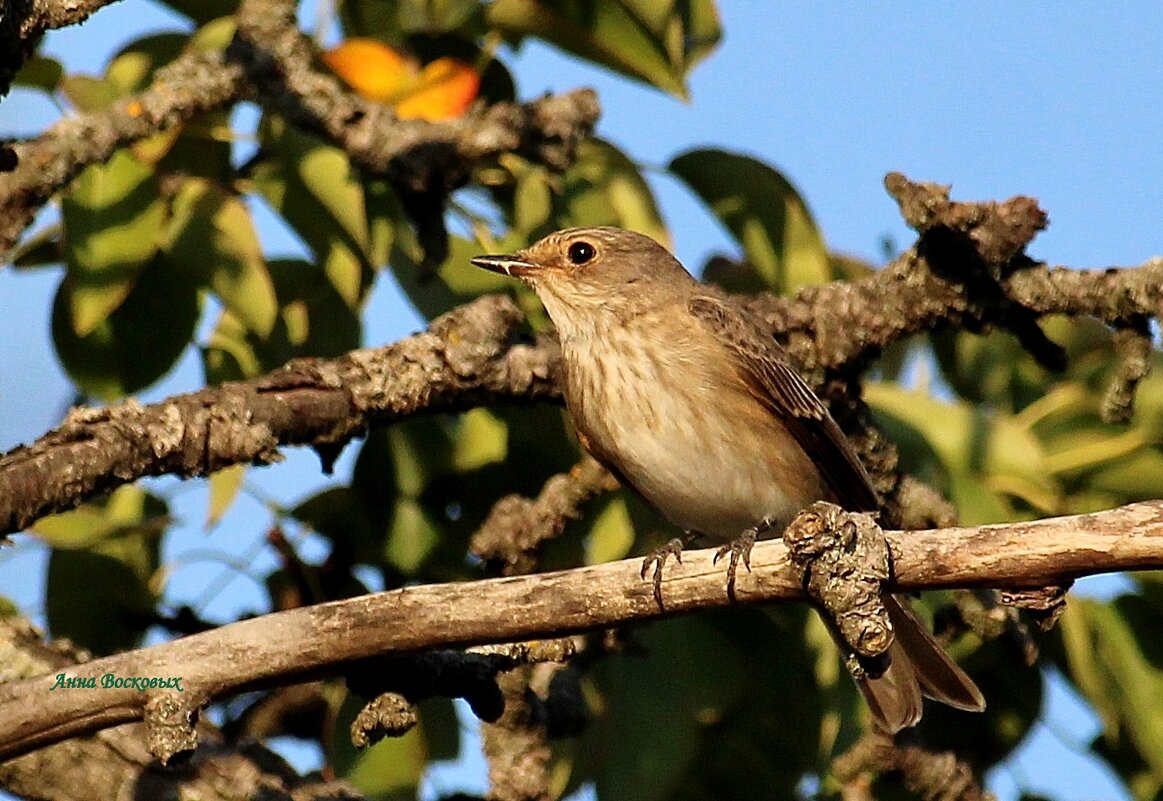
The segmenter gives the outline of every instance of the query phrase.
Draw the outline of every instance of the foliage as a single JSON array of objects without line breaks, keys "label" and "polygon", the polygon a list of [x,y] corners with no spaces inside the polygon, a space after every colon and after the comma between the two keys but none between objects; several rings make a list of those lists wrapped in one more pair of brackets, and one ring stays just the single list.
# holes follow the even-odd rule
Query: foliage
[{"label": "foliage", "polygon": [[[158,382],[190,347],[199,349],[207,385],[261,374],[295,356],[332,356],[362,344],[360,314],[374,285],[389,280],[426,319],[485,292],[522,290],[467,265],[471,254],[516,248],[568,225],[616,224],[670,239],[641,166],[610,141],[591,139],[563,175],[510,154],[477,173],[449,207],[450,255],[431,275],[419,274],[423,253],[401,200],[386,181],[362,176],[343,151],[269,113],[257,124],[253,149],[231,114],[220,111],[119,151],[109,162],[86,169],[61,197],[60,223],[25,241],[15,265],[60,270],[50,322],[60,362],[84,397],[114,401]],[[642,648],[607,657],[586,674],[584,691],[596,718],[582,737],[554,754],[569,788],[593,781],[602,800],[788,796],[804,777],[818,777],[822,796],[835,792],[829,762],[859,737],[860,704],[820,624],[802,609],[697,616],[654,626],[640,635]],[[945,332],[908,343],[908,360],[940,371],[911,389],[889,379],[866,386],[866,397],[884,430],[900,445],[903,467],[948,493],[964,522],[1013,520],[1103,508],[1156,495],[1163,484],[1163,378],[1158,371],[1140,387],[1135,420],[1122,429],[1102,422],[1098,409],[1113,362],[1109,329],[1059,318],[1045,328],[1069,353],[1069,370],[1058,376],[1038,366],[1010,335]],[[509,493],[535,494],[548,477],[569,468],[580,456],[559,409],[495,409],[408,421],[368,433],[348,484],[325,489],[274,516],[275,525],[309,527],[330,546],[325,565],[297,565],[310,574],[308,602],[364,591],[359,572],[371,568],[387,587],[478,576],[465,557],[468,541],[497,498]],[[351,45],[327,59],[354,87],[369,51],[410,64],[406,90],[390,87],[380,96],[403,104],[415,92],[441,92],[429,68],[453,59],[481,70],[484,99],[510,95],[514,86],[495,45],[540,38],[594,64],[684,98],[689,70],[712,51],[721,34],[713,0],[492,0],[346,0],[338,18],[345,36],[378,38],[370,50]],[[47,616],[54,636],[66,636],[99,653],[134,646],[161,616],[163,544],[175,525],[161,499],[128,487],[97,503],[39,523],[33,531],[51,548]],[[1044,654],[1098,711],[1105,729],[1091,748],[1143,799],[1163,792],[1163,657],[1154,628],[1161,597],[1157,578],[1141,577],[1141,592],[1111,604],[1073,603]],[[707,265],[706,277],[734,290],[787,293],[845,275],[792,182],[772,167],[727,150],[694,149],[673,156],[665,170],[691,190],[736,241],[743,263]],[[1006,758],[1039,718],[1042,683],[1015,650],[969,637],[956,646],[989,697],[990,711],[978,717],[933,711],[924,731],[974,756],[983,769]],[[196,30],[149,36],[127,45],[100,77],[69,74],[50,58],[33,58],[18,79],[80,109],[100,108],[135,91],[186,47],[223,48],[234,1],[167,0]],[[445,704],[422,707],[420,730],[358,756],[332,745],[333,767],[376,798],[412,797],[429,758],[455,750],[456,730]],[[657,543],[661,523],[633,499],[618,495],[552,545],[547,560],[563,565],[640,553]],[[305,246],[303,258],[265,251],[254,216],[259,204],[269,207]],[[245,491],[243,469],[211,478],[213,520]],[[341,741],[355,707],[341,698],[321,742]],[[294,573],[286,565],[265,578],[275,609]]]}]

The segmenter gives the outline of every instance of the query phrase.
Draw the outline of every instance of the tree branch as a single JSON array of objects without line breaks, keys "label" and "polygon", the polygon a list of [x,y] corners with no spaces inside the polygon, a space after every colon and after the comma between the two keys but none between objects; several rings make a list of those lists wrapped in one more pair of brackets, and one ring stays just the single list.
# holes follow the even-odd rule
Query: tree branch
[{"label": "tree branch", "polygon": [[368,101],[343,87],[336,78],[313,68],[311,45],[296,26],[295,4],[286,0],[244,0],[237,13],[238,33],[228,54],[244,67],[260,104],[306,130],[318,133],[344,150],[360,166],[373,174],[386,175],[398,189],[420,194],[435,190],[446,192],[461,185],[476,166],[505,152],[517,152],[557,170],[570,165],[577,143],[591,132],[600,111],[595,92],[583,89],[557,97],[549,96],[523,106],[503,102],[447,121],[397,120],[391,107]]},{"label": "tree branch", "polygon": [[101,110],[64,117],[32,141],[13,145],[18,163],[10,173],[0,173],[0,259],[4,259],[41,207],[58,191],[64,188],[87,166],[107,160],[118,148],[180,124],[201,113],[224,106],[241,97],[244,87],[242,69],[225,61],[220,52],[188,52],[158,71],[149,87],[142,92],[122,99]]},{"label": "tree branch", "polygon": [[15,75],[34,51],[45,31],[81,23],[97,10],[117,0],[10,0],[0,12],[0,97],[8,93]]},{"label": "tree branch", "polygon": [[543,338],[528,344],[510,341],[523,316],[507,296],[486,296],[435,319],[428,330],[387,347],[358,350],[335,359],[299,359],[263,377],[205,389],[144,407],[132,401],[101,409],[74,409],[64,424],[29,447],[19,447],[0,457],[0,532],[20,531],[45,514],[71,509],[85,499],[148,475],[202,476],[227,465],[241,463],[268,464],[279,460],[279,444],[325,445],[332,460],[340,446],[372,424],[383,424],[420,412],[457,410],[489,402],[523,402],[558,397],[556,342]]},{"label": "tree branch", "polygon": [[[722,567],[713,565],[714,548],[686,553],[683,563],[667,568],[662,585],[663,609],[653,601],[651,582],[641,580],[639,558],[540,575],[412,587],[267,615],[161,645],[95,660],[66,673],[67,677],[96,677],[93,689],[52,689],[59,679],[53,675],[0,685],[0,760],[70,737],[141,719],[148,700],[158,695],[129,688],[101,688],[101,676],[160,678],[182,677],[183,693],[166,691],[192,715],[213,698],[331,672],[359,659],[431,648],[553,637],[727,605]],[[1031,587],[1060,583],[1095,573],[1163,567],[1163,501],[1151,501],[1099,513],[1013,524],[885,533],[893,556],[894,577],[888,589],[903,591],[960,587]],[[753,572],[740,576],[736,586],[737,601],[746,604],[803,598],[799,577],[781,540],[758,543],[752,555]]]}]

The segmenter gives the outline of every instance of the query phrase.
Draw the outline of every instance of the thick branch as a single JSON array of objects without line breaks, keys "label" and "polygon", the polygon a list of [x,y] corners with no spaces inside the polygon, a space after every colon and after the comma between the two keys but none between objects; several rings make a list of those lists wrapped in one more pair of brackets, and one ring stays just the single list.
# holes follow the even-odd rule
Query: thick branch
[{"label": "thick branch", "polygon": [[[35,751],[20,758],[0,761],[0,787],[22,798],[63,800],[101,798],[175,799],[179,798],[228,799],[286,799],[290,801],[355,801],[360,797],[348,783],[336,780],[327,781],[317,776],[301,777],[277,755],[255,742],[242,747],[224,742],[208,724],[200,725],[201,747],[184,762],[180,770],[158,770],[155,757],[147,750],[145,724],[132,724]],[[0,618],[0,650],[4,655],[4,671],[8,680],[74,669],[81,655],[62,643],[44,644],[39,633],[15,617]],[[224,791],[223,777],[230,777],[229,792]]]},{"label": "thick branch", "polygon": [[386,347],[354,351],[334,360],[301,359],[257,379],[224,384],[143,407],[132,401],[108,408],[74,410],[64,424],[29,447],[19,447],[0,458],[0,531],[19,531],[46,514],[71,508],[87,498],[148,475],[202,476],[227,465],[241,463],[267,464],[279,459],[279,444],[341,445],[372,424],[383,424],[417,412],[454,410],[491,402],[521,402],[557,397],[557,347],[552,340],[513,345],[510,338],[523,316],[507,296],[489,296],[460,307],[434,321],[428,330]]},{"label": "thick branch", "polygon": [[[683,563],[668,567],[663,583],[664,609],[654,602],[651,583],[641,579],[639,558],[554,573],[453,584],[419,586],[292,610],[243,621],[162,645],[92,661],[67,674],[74,677],[182,677],[182,700],[191,713],[215,697],[318,675],[362,658],[431,648],[560,636],[706,608],[727,606],[722,567],[713,565],[714,549],[686,553]],[[1100,513],[1005,525],[885,533],[893,556],[894,578],[888,589],[905,591],[957,587],[1028,587],[1055,584],[1095,573],[1163,567],[1163,501],[1152,501]],[[51,675],[0,686],[0,760],[67,738],[141,718],[149,695],[127,688],[52,690],[58,678]],[[752,555],[753,572],[739,576],[735,593],[740,603],[801,599],[800,579],[781,540],[758,543]]]}]

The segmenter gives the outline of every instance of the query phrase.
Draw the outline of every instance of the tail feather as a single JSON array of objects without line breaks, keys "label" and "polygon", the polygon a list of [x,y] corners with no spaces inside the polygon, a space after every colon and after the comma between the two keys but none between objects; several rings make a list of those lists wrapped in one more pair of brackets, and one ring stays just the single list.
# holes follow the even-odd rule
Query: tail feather
[{"label": "tail feather", "polygon": [[911,663],[921,688],[925,695],[951,707],[967,711],[983,711],[985,707],[984,696],[972,680],[948,655],[935,640],[906,598],[886,594],[884,601],[894,629],[895,639]]},{"label": "tail feather", "polygon": [[[906,598],[887,594],[884,599],[894,631],[894,641],[887,655],[888,664],[881,674],[865,673],[854,677],[858,688],[870,709],[874,724],[883,731],[892,734],[916,724],[922,716],[923,695],[955,708],[968,711],[981,711],[986,707],[983,695],[974,683],[937,643]],[[844,647],[832,625],[834,639]]]}]

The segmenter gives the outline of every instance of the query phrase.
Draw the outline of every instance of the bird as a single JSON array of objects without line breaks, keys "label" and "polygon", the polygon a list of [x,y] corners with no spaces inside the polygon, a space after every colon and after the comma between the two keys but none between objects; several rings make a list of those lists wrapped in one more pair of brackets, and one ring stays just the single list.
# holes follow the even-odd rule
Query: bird
[{"label": "bird", "polygon": [[[666,248],[648,236],[614,226],[561,229],[512,254],[484,255],[470,259],[478,267],[520,279],[536,293],[556,329],[561,346],[564,399],[581,446],[619,480],[689,536],[724,544],[717,556],[729,555],[728,590],[732,590],[736,563],[746,565],[755,538],[783,530],[795,515],[818,500],[828,500],[851,512],[877,512],[880,500],[858,455],[825,406],[790,363],[768,327],[733,296],[696,280]],[[868,671],[845,659],[879,729],[891,734],[914,725],[921,719],[923,694],[957,709],[981,711],[985,702],[980,690],[934,639],[905,598],[887,593],[883,598],[896,636],[886,658]],[[680,553],[684,540],[677,537],[644,562],[643,573],[653,563],[656,586],[668,555]]]}]

